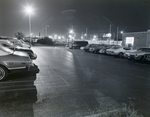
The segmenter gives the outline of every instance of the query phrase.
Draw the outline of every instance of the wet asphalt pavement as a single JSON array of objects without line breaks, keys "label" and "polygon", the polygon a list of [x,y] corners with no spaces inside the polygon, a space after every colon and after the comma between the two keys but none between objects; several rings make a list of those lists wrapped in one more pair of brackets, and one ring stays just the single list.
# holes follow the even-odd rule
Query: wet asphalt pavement
[{"label": "wet asphalt pavement", "polygon": [[120,104],[125,103],[132,103],[135,105],[135,109],[142,113],[146,117],[150,116],[150,64],[143,64],[111,56],[104,55],[98,54],[87,53],[82,50],[75,49],[71,50],[64,46],[50,46],[36,45],[32,48],[38,57],[34,62],[38,67],[41,71],[38,73],[20,73],[9,75],[8,81],[0,82],[0,117],[81,117],[95,114],[107,111],[108,110],[113,110],[121,107]]}]

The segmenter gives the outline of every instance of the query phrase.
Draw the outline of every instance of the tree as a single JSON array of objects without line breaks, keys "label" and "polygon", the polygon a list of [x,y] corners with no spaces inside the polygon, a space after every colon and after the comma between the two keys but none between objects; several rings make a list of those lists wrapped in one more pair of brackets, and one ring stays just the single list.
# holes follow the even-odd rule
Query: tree
[{"label": "tree", "polygon": [[19,31],[15,33],[15,36],[18,40],[19,38],[19,40],[24,38],[24,34],[20,31]]}]

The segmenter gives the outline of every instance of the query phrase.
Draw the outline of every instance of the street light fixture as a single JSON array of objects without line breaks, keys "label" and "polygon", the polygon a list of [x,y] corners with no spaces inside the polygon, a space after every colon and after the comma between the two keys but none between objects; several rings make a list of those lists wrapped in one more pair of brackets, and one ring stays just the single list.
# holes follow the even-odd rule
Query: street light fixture
[{"label": "street light fixture", "polygon": [[31,14],[33,14],[33,10],[32,6],[26,6],[25,8],[25,12],[28,14],[29,18],[29,32],[30,42],[30,46],[31,44]]},{"label": "street light fixture", "polygon": [[120,31],[121,35],[123,32],[124,31]]},{"label": "street light fixture", "polygon": [[47,32],[49,25],[46,25],[45,29],[46,31],[46,36],[48,36],[47,34],[48,30]]},{"label": "street light fixture", "polygon": [[75,32],[72,30],[70,30],[69,33],[73,34]]}]

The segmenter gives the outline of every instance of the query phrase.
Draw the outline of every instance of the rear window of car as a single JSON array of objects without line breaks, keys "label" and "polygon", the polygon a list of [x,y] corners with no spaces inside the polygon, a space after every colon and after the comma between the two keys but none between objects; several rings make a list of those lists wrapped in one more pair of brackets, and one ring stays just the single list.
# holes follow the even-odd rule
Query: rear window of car
[{"label": "rear window of car", "polygon": [[150,52],[150,49],[148,48],[143,48],[143,50],[141,51]]}]

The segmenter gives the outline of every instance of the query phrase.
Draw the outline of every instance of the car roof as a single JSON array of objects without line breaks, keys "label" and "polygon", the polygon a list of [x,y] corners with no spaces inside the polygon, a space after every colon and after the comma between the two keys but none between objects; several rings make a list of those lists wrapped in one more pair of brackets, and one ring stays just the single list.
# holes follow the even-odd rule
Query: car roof
[{"label": "car roof", "polygon": [[87,41],[73,41],[76,42],[89,42]]},{"label": "car roof", "polygon": [[149,47],[140,47],[142,48],[138,48],[141,49],[150,49]]}]

